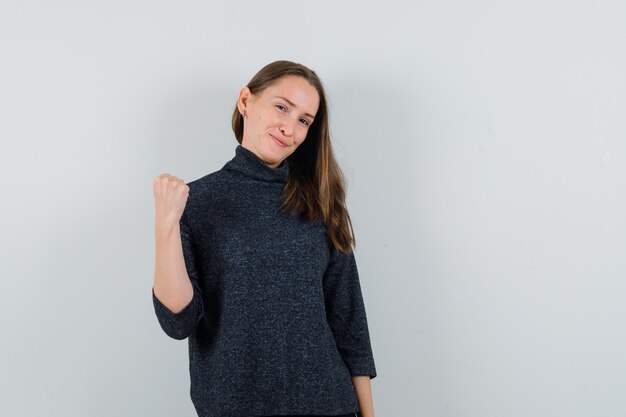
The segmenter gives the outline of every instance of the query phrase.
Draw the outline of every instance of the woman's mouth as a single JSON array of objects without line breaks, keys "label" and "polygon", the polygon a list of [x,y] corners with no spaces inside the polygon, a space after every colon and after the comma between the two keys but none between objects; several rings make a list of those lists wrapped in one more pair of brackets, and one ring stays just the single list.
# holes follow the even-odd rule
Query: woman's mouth
[{"label": "woman's mouth", "polygon": [[283,142],[278,139],[272,135],[270,134],[271,137],[278,145],[282,147],[286,147],[287,145]]}]

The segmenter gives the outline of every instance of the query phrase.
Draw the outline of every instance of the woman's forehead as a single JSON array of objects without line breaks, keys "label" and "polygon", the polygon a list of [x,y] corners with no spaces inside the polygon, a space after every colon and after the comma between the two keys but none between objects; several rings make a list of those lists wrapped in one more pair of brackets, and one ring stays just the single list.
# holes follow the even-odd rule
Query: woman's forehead
[{"label": "woman's forehead", "polygon": [[316,88],[303,78],[294,76],[284,77],[274,84],[264,90],[264,95],[268,98],[272,99],[277,98],[287,101],[290,105],[307,112],[313,118],[319,104],[319,95]]}]

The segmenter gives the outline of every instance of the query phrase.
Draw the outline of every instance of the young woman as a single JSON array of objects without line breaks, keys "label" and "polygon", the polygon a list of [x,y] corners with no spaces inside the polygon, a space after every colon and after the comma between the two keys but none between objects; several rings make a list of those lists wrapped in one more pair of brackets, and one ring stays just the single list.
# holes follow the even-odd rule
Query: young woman
[{"label": "young woman", "polygon": [[355,240],[345,201],[345,181],[334,158],[329,133],[329,119],[324,89],[316,73],[303,65],[288,61],[276,61],[262,68],[240,92],[231,123],[238,143],[234,157],[219,170],[189,183],[166,173],[153,179],[156,213],[156,264],[152,297],[156,315],[164,333],[177,340],[188,338],[192,400],[199,417],[316,416],[374,417],[370,380],[376,376],[365,309],[353,249]]}]

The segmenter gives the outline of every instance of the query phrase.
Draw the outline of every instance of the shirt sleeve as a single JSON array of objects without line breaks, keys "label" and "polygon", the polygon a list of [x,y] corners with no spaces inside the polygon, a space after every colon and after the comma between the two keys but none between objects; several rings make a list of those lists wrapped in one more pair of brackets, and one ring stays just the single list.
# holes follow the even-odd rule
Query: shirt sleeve
[{"label": "shirt sleeve", "polygon": [[358,271],[353,251],[348,254],[341,253],[331,243],[331,254],[330,261],[324,276],[323,284],[327,319],[334,336],[338,349],[352,375],[369,375],[371,380],[377,376],[370,340],[365,308],[359,280]]},{"label": "shirt sleeve", "polygon": [[203,315],[204,309],[201,290],[199,284],[199,277],[196,265],[196,250],[193,241],[191,231],[184,213],[179,221],[182,246],[185,263],[189,278],[193,287],[193,296],[189,304],[177,313],[172,312],[157,298],[152,287],[152,295],[153,303],[156,315],[161,327],[166,334],[172,338],[179,340],[185,339],[192,334]]}]

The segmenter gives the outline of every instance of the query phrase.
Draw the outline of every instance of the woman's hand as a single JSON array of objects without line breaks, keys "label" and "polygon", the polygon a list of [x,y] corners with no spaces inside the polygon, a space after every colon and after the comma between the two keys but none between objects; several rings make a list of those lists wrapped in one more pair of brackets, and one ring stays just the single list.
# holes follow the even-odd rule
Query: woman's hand
[{"label": "woman's hand", "polygon": [[156,224],[166,228],[171,227],[178,224],[183,213],[189,194],[189,186],[181,179],[167,173],[163,173],[154,178],[153,183],[153,189],[155,201],[156,219]]}]

